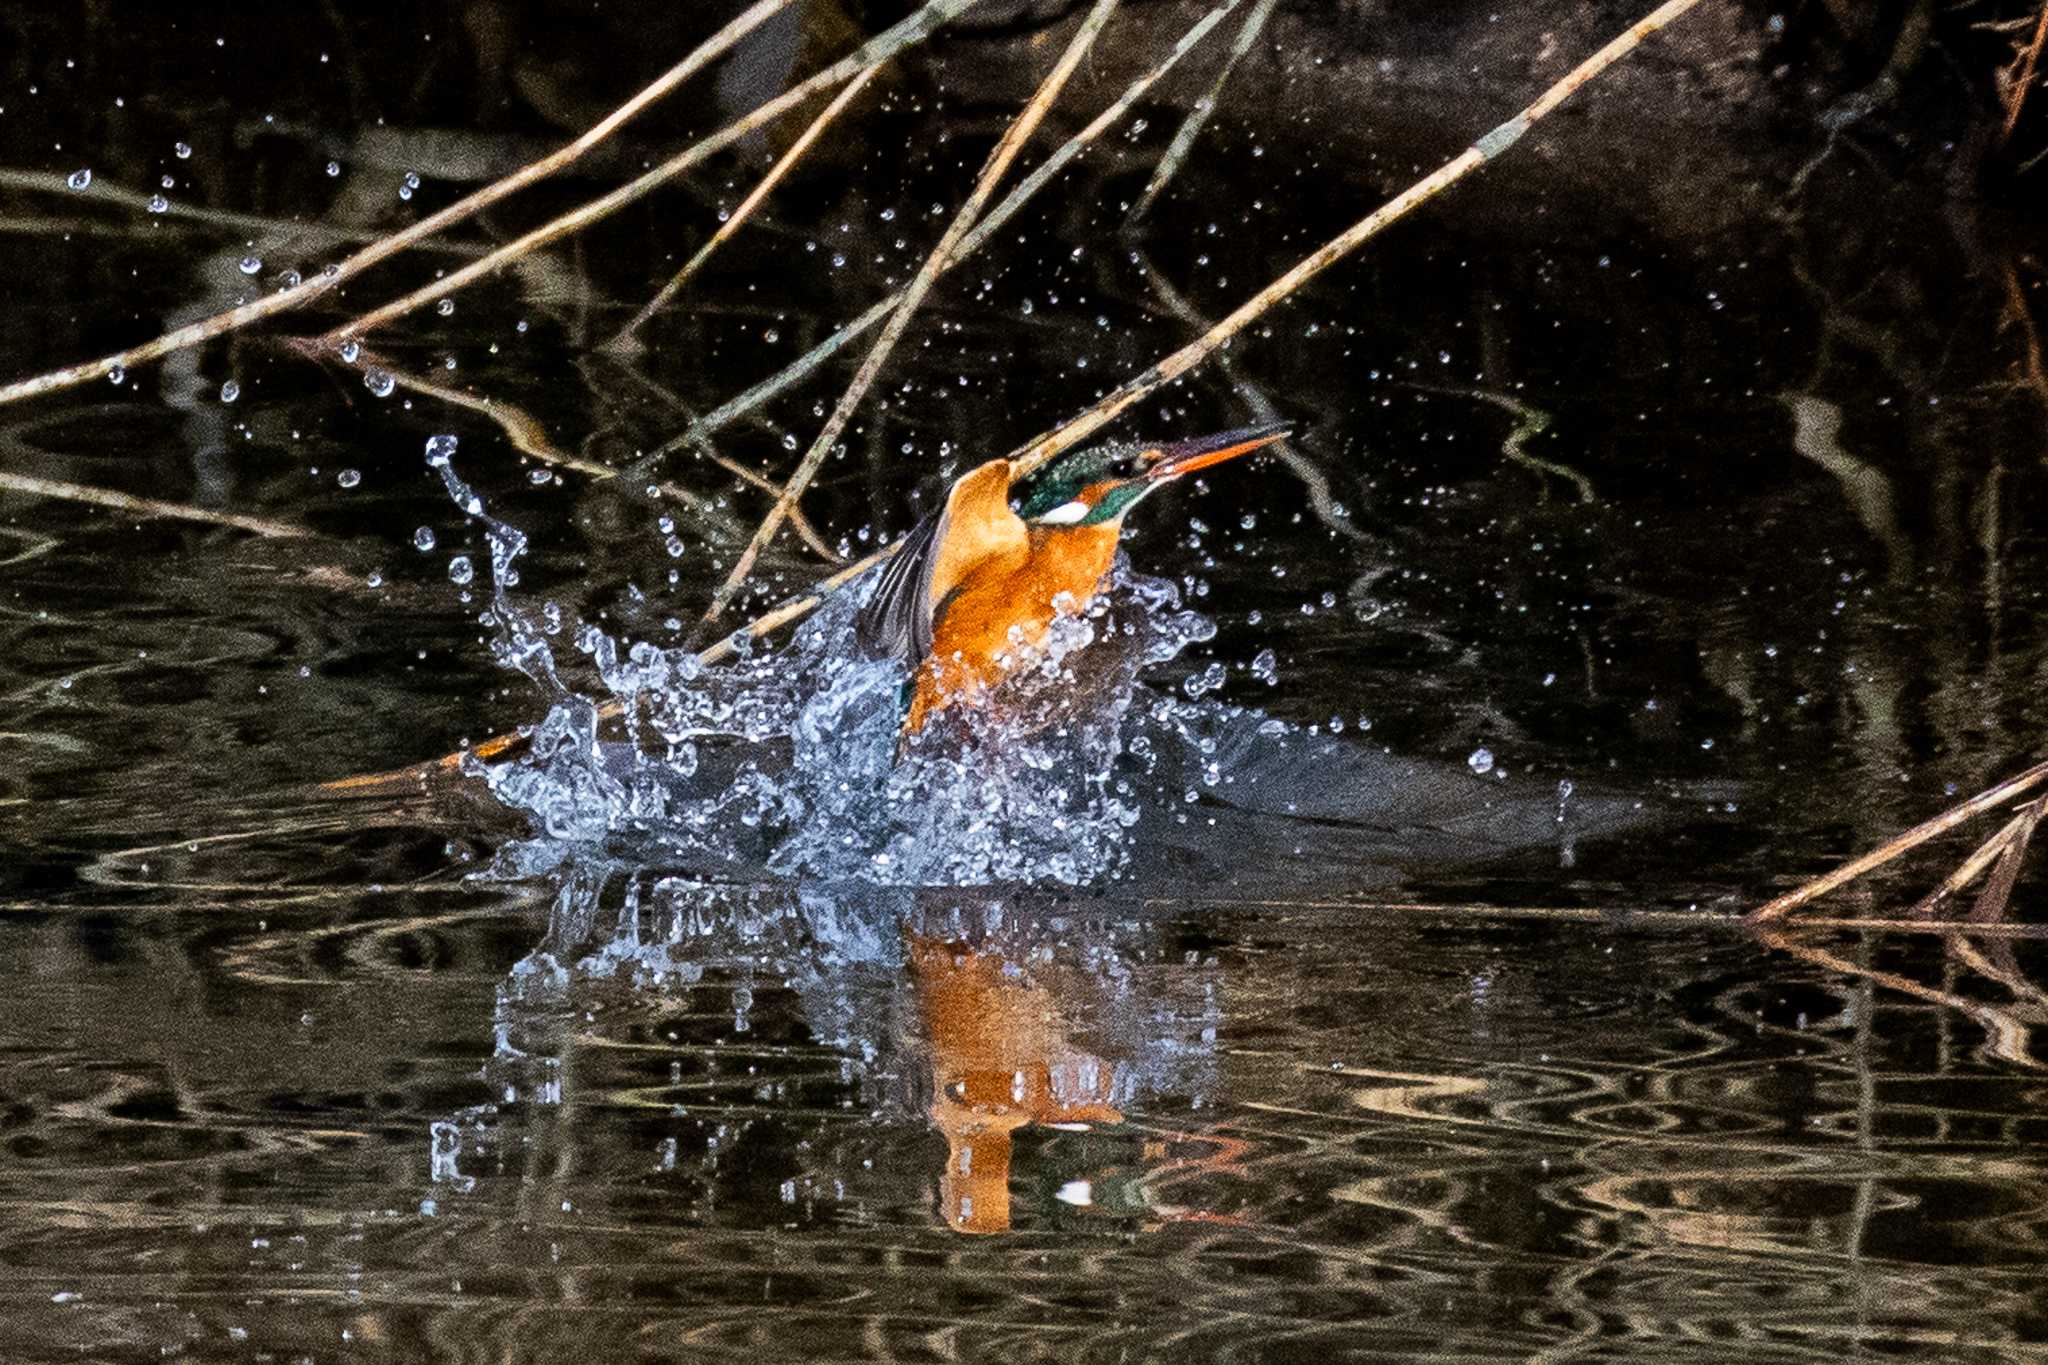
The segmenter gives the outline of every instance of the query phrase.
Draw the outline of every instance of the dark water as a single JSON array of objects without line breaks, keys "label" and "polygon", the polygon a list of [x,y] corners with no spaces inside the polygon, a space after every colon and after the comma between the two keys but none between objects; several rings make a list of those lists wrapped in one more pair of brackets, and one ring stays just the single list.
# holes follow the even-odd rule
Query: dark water
[{"label": "dark water", "polygon": [[[289,523],[289,539],[0,490],[0,1355],[10,1360],[833,1359],[2032,1360],[2048,1327],[2040,950],[2025,879],[2004,922],[1965,936],[1901,918],[1997,819],[1816,907],[1819,918],[1765,943],[1739,913],[2030,762],[2041,726],[2044,399],[2026,359],[2041,310],[2040,230],[1949,192],[1933,139],[1680,129],[1715,212],[1695,222],[1484,177],[1327,276],[1130,425],[1166,437],[1283,413],[1304,425],[1288,456],[1148,503],[1132,559],[1181,584],[1218,633],[1151,675],[1163,692],[1221,662],[1221,700],[1412,760],[1548,804],[1560,778],[1654,807],[1658,819],[1620,837],[1445,859],[1359,819],[1236,818],[1212,792],[1132,836],[1193,876],[919,890],[695,872],[583,848],[531,878],[473,877],[524,826],[470,782],[337,800],[318,783],[401,767],[541,718],[535,689],[494,664],[449,559],[489,551],[420,458],[429,434],[460,434],[465,476],[533,541],[517,596],[664,646],[682,640],[768,500],[708,460],[671,460],[667,498],[536,461],[485,416],[278,345],[326,329],[636,170],[719,119],[708,93],[636,130],[591,173],[505,207],[272,327],[0,413],[0,470]],[[0,133],[24,170],[95,169],[88,192],[8,189],[0,346],[10,377],[148,337],[343,254],[318,223],[374,234],[459,197],[467,174],[604,108],[670,61],[538,13],[509,24],[517,61],[484,62],[491,25],[430,14],[418,40],[349,18],[233,25],[150,12],[124,29],[25,17]],[[1351,147],[1230,100],[1143,233],[1116,234],[1179,117],[1151,104],[938,290],[805,507],[826,542],[859,551],[965,466],[1014,446],[1191,336],[1213,318],[1494,117]],[[373,339],[382,364],[526,410],[558,450],[617,467],[787,362],[916,269],[1009,111],[945,45],[917,58],[622,357],[598,349],[754,183],[764,146]],[[719,438],[727,458],[781,480],[855,366],[846,356]],[[735,621],[826,571],[786,536]],[[172,201],[270,218],[232,228],[120,205],[170,175]],[[1601,157],[1597,120],[1535,147],[1563,163]],[[550,22],[577,79],[547,84]],[[1091,112],[1122,88],[1098,75],[1071,96]]]}]

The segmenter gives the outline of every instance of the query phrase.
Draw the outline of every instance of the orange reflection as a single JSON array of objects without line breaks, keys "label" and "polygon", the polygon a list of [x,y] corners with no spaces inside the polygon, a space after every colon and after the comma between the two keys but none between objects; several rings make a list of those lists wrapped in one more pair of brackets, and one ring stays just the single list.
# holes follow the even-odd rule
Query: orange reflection
[{"label": "orange reflection", "polygon": [[908,957],[929,1045],[933,1084],[931,1120],[947,1140],[948,1156],[940,1184],[944,1216],[951,1227],[967,1233],[997,1233],[1010,1228],[1009,1177],[1012,1133],[1028,1124],[1121,1123],[1123,1114],[1111,1104],[1117,1065],[1074,1045],[1068,1038],[1069,1020],[1054,993],[1003,954],[910,932]]}]

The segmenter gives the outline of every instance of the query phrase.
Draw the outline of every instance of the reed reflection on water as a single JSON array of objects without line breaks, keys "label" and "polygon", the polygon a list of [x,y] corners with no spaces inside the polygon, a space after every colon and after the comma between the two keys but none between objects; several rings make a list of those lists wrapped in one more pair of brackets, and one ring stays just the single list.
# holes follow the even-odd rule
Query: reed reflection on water
[{"label": "reed reflection on water", "polygon": [[[1253,1356],[1635,1358],[1705,1350],[1796,1361],[1859,1351],[1935,1350],[1943,1359],[2005,1359],[2043,1323],[2040,1077],[1990,1057],[1957,1011],[1793,962],[1761,975],[1754,943],[1723,921],[1415,906],[1254,908],[835,889],[721,888],[614,866],[582,865],[535,889],[449,883],[297,905],[259,882],[216,887],[244,910],[16,922],[8,971],[24,984],[9,1026],[5,1256],[14,1273],[0,1344],[13,1355],[158,1347],[405,1359],[438,1352],[687,1351],[809,1358],[953,1351],[1060,1360],[1173,1350]],[[1829,948],[1866,967],[1953,974],[1930,937],[1836,932]],[[67,1034],[96,1040],[89,1057],[53,1046]],[[534,896],[552,899],[537,943]]]}]

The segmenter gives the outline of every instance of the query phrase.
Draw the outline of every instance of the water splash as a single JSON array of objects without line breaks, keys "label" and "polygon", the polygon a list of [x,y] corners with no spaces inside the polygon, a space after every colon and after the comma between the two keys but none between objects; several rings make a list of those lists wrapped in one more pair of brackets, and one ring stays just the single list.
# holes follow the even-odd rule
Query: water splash
[{"label": "water splash", "polygon": [[[562,861],[560,844],[601,845],[751,880],[766,877],[949,886],[1048,881],[1076,886],[1116,875],[1126,864],[1134,828],[1160,793],[1146,780],[1161,732],[1188,732],[1196,721],[1189,703],[1145,692],[1138,676],[1215,633],[1208,619],[1183,607],[1177,586],[1117,567],[1110,592],[1055,622],[1044,644],[1021,655],[994,708],[945,710],[910,744],[900,742],[903,676],[898,666],[864,659],[851,644],[862,584],[835,595],[780,648],[743,643],[736,660],[706,669],[690,651],[617,637],[590,623],[565,632],[551,603],[538,621],[512,597],[525,535],[492,515],[454,469],[455,437],[435,436],[426,453],[457,507],[484,526],[490,547],[490,604],[482,616],[496,661],[538,683],[550,707],[515,760],[471,767],[500,801],[530,817],[538,836],[503,851],[500,872],[530,876]],[[562,679],[569,664],[594,681],[587,696]],[[557,660],[556,643],[565,633],[584,660]]]}]

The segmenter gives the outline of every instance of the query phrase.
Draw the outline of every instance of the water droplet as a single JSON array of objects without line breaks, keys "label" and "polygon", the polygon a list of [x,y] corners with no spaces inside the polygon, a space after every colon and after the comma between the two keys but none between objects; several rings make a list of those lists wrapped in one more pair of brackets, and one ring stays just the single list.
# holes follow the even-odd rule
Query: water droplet
[{"label": "water droplet", "polygon": [[415,548],[422,552],[432,551],[436,544],[436,536],[432,529],[426,526],[421,526],[414,532],[413,541]]},{"label": "water droplet", "polygon": [[1485,775],[1493,770],[1495,763],[1495,757],[1490,750],[1482,746],[1474,750],[1467,760],[1467,767],[1476,775]]},{"label": "water droplet", "polygon": [[455,310],[455,304],[453,298],[443,298],[436,304],[436,311],[441,316],[451,316]]},{"label": "water droplet", "polygon": [[174,144],[174,154],[179,160],[189,159],[193,150],[191,146],[182,140]]},{"label": "water droplet", "polygon": [[115,385],[121,385],[125,380],[126,376],[125,369],[117,365],[111,368],[108,374],[109,381]]},{"label": "water droplet", "polygon": [[339,162],[330,160],[327,164],[325,169],[326,173],[329,177],[337,177],[341,174],[342,168]]},{"label": "water droplet", "polygon": [[373,589],[382,587],[384,581],[381,573],[373,571],[367,577],[366,581],[368,586]]},{"label": "water droplet", "polygon": [[166,212],[170,206],[166,197],[161,194],[155,194],[146,203],[146,210],[153,214],[161,214]]},{"label": "water droplet", "polygon": [[219,394],[221,402],[230,404],[236,401],[240,394],[239,384],[234,379],[229,379],[222,384]]},{"label": "water droplet", "polygon": [[414,192],[420,185],[420,178],[415,171],[406,171],[397,195],[402,200],[410,200]]},{"label": "water droplet", "polygon": [[173,188],[176,182],[174,176],[167,174],[160,179],[160,188],[167,190]]},{"label": "water droplet", "polygon": [[302,283],[302,276],[295,270],[288,270],[279,278],[279,286],[281,290],[288,290],[296,288]]},{"label": "water droplet", "polygon": [[554,477],[551,471],[546,469],[535,469],[528,474],[529,484],[537,486],[549,483]]},{"label": "water droplet", "polygon": [[1274,650],[1268,648],[1260,651],[1251,662],[1249,670],[1253,676],[1271,686],[1277,684],[1277,660]]},{"label": "water droplet", "polygon": [[360,344],[354,340],[348,340],[343,342],[339,348],[339,356],[343,362],[353,364],[360,356]]},{"label": "water droplet", "polygon": [[258,257],[251,255],[241,259],[238,268],[245,275],[254,275],[260,272],[263,266],[262,260]]},{"label": "water droplet", "polygon": [[774,344],[780,341],[779,331],[773,328],[769,328],[764,332],[763,337],[764,341],[769,344]]},{"label": "water droplet", "polygon": [[340,471],[337,477],[337,484],[344,489],[351,489],[357,487],[361,481],[361,475],[358,470],[351,468]]},{"label": "water droplet", "polygon": [[92,171],[88,168],[82,168],[69,175],[66,183],[71,190],[82,191],[89,187],[92,179]]},{"label": "water droplet", "polygon": [[377,397],[387,397],[394,391],[396,384],[394,377],[388,372],[380,368],[372,367],[365,371],[364,376],[365,386]]},{"label": "water droplet", "polygon": [[430,466],[441,467],[449,464],[458,447],[458,440],[453,434],[438,434],[429,438],[425,446],[426,459]]},{"label": "water droplet", "polygon": [[458,585],[466,585],[474,580],[474,567],[469,557],[465,555],[457,555],[450,562],[448,574],[451,581]]}]

